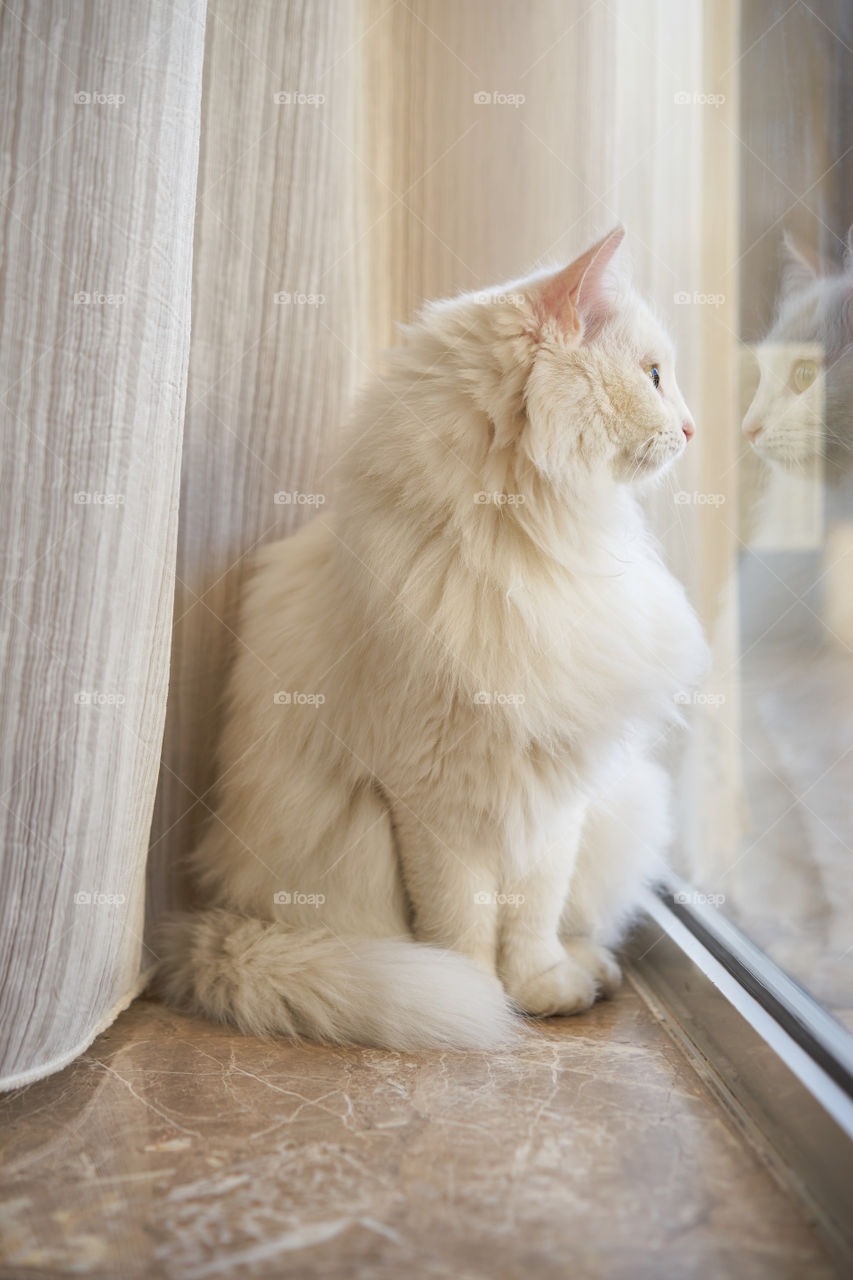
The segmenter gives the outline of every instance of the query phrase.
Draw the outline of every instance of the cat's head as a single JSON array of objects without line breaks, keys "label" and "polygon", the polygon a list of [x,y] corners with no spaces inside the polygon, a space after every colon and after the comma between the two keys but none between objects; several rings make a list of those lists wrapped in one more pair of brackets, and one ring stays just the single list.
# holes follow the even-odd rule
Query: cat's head
[{"label": "cat's head", "polygon": [[853,448],[853,232],[851,228],[843,271],[828,273],[819,261],[786,233],[783,239],[783,272],[774,322],[765,340],[753,348],[759,367],[759,384],[741,425],[755,452],[767,462],[784,469],[798,469],[822,455],[833,467],[848,468]]},{"label": "cat's head", "polygon": [[661,472],[682,453],[695,428],[676,381],[674,350],[666,331],[629,284],[616,259],[625,232],[619,226],[567,266],[555,271],[544,271],[498,288],[429,306],[423,321],[451,347],[455,375],[489,416],[492,450],[513,448],[526,466],[557,486],[598,471],[622,482],[638,483]]}]

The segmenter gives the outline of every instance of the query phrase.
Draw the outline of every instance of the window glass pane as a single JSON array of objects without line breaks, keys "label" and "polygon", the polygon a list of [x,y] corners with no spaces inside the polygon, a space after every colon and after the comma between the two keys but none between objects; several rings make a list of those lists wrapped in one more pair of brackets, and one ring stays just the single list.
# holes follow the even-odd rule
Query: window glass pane
[{"label": "window glass pane", "polygon": [[[853,207],[853,6],[840,0],[790,6],[783,0],[746,0],[741,9],[738,81],[739,258],[729,283],[739,296],[739,400],[736,416],[737,511],[722,502],[712,513],[719,539],[733,539],[731,569],[719,587],[714,674],[696,709],[693,748],[709,799],[700,823],[696,813],[685,819],[684,862],[695,886],[844,1023],[853,1029],[853,261],[847,238]],[[706,475],[707,491],[721,487],[717,476]]]}]

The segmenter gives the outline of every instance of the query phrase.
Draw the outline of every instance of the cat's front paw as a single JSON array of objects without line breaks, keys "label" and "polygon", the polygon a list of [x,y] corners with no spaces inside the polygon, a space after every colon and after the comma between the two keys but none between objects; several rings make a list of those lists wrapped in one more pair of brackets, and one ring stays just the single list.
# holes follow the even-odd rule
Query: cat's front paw
[{"label": "cat's front paw", "polygon": [[523,1012],[534,1016],[571,1015],[587,1009],[594,1003],[598,991],[595,978],[582,966],[568,955],[544,971],[525,977],[518,976],[505,984],[509,995]]},{"label": "cat's front paw", "polygon": [[620,967],[611,951],[588,938],[579,936],[564,939],[563,944],[566,951],[574,960],[590,974],[596,985],[598,994],[606,998],[611,997],[621,985],[622,975]]}]

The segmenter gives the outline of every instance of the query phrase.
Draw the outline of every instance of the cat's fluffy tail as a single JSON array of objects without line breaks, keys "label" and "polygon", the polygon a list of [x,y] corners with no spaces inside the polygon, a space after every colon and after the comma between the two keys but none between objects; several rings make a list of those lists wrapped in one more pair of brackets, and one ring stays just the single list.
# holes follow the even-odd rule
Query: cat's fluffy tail
[{"label": "cat's fluffy tail", "polygon": [[249,918],[220,907],[174,919],[164,928],[158,948],[162,957],[156,985],[165,1000],[175,1007],[233,1025],[248,1034],[300,1036],[332,1042],[363,1044],[397,1050],[433,1048],[488,1049],[510,1042],[517,1033],[511,1006],[497,979],[488,977],[462,955],[405,939],[340,939],[325,929],[293,930],[279,923]]}]

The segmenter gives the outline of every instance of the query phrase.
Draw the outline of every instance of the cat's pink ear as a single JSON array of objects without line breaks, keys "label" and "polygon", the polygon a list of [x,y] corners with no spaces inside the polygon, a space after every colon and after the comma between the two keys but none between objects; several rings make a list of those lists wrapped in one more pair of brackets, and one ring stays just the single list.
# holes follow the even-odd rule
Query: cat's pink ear
[{"label": "cat's pink ear", "polygon": [[614,299],[613,277],[611,270],[613,259],[625,235],[624,228],[620,224],[566,267],[536,285],[533,301],[536,312],[541,321],[552,320],[563,333],[578,333],[603,317],[611,307]]},{"label": "cat's pink ear", "polygon": [[818,255],[798,242],[790,232],[786,231],[783,235],[782,244],[782,269],[781,296],[786,298],[805,289],[815,281],[821,273],[821,264]]}]

